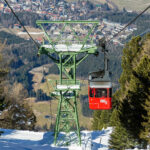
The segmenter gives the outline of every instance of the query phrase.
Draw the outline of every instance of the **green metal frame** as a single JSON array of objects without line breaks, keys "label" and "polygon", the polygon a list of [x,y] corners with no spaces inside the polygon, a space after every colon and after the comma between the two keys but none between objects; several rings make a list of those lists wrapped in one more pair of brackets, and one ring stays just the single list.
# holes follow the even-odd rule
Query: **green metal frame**
[{"label": "green metal frame", "polygon": [[[80,83],[76,78],[76,70],[79,64],[88,57],[89,54],[96,54],[97,52],[97,47],[94,45],[89,48],[85,48],[85,45],[90,36],[94,29],[98,24],[100,22],[96,21],[42,21],[40,20],[35,22],[39,25],[45,34],[46,37],[49,42],[49,45],[51,45],[51,48],[47,48],[43,45],[39,48],[38,55],[44,54],[46,55],[54,61],[57,65],[59,69],[60,74],[59,79],[59,81],[56,81],[55,93],[57,93],[58,94],[53,94],[51,95],[59,96],[59,101],[57,110],[57,114],[55,130],[54,142],[55,144],[58,142],[59,138],[59,133],[62,131],[66,133],[70,133],[71,129],[74,124],[76,124],[76,128],[75,132],[77,133],[79,141],[80,146],[81,144],[81,140],[79,122],[77,108],[77,94],[80,89]],[[55,47],[56,43],[60,40],[60,36],[56,39],[55,43],[50,37],[45,30],[43,26],[45,24],[52,24],[50,23],[59,24],[64,24],[64,25],[61,31],[65,32],[64,31],[66,26],[69,26],[72,32],[76,38],[76,40],[82,44],[80,51],[56,51]],[[72,27],[72,24],[76,24],[74,23],[81,24],[92,24],[92,27],[88,32],[87,36],[81,41],[76,34],[76,33]],[[81,58],[77,60],[77,56],[82,53],[83,54]],[[51,55],[56,53],[59,59],[56,59],[56,58]],[[93,41],[90,42],[93,44]],[[68,140],[67,144],[70,141]]]}]

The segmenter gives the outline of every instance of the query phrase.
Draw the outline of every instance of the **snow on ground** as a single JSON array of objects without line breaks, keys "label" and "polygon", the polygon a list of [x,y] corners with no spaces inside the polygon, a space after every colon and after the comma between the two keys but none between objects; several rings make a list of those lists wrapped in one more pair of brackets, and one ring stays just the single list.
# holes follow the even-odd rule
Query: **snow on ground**
[{"label": "snow on ground", "polygon": [[80,147],[78,144],[78,139],[73,132],[70,135],[71,140],[71,144],[68,146],[55,146],[53,143],[53,132],[40,132],[26,131],[16,130],[4,129],[0,129],[0,131],[4,131],[4,132],[0,137],[0,150],[108,150],[108,142],[110,135],[111,131],[112,133],[112,128],[110,127],[106,129],[101,131],[81,131],[81,137],[82,143]]}]

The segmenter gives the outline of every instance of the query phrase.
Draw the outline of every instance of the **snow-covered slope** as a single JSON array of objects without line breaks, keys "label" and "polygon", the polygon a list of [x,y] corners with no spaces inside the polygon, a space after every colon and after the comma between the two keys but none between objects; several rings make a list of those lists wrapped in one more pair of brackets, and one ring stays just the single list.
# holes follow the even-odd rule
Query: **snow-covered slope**
[{"label": "snow-covered slope", "polygon": [[51,132],[41,132],[25,131],[15,130],[1,129],[0,131],[4,131],[4,132],[0,137],[0,150],[60,150],[58,149],[63,150],[108,150],[108,142],[110,135],[111,131],[112,133],[112,128],[107,128],[106,130],[98,131],[82,131],[81,134],[82,144],[80,148],[80,146],[76,144],[78,140],[75,136],[75,139],[74,137],[74,133],[71,133],[71,134],[74,139],[71,143],[71,145],[67,147],[61,146],[55,146],[53,143],[53,133]]}]

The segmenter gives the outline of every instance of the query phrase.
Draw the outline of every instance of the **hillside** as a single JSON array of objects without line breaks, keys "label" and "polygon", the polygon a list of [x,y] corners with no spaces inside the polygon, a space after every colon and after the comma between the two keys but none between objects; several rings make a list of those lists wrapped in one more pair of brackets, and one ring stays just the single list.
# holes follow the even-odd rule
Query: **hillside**
[{"label": "hillside", "polygon": [[[124,8],[129,11],[134,11],[138,12],[143,10],[148,6],[150,5],[150,1],[148,0],[95,0],[95,2],[108,3],[110,7],[111,6],[113,5],[111,4],[114,4],[121,10]],[[150,9],[149,11],[146,12],[150,13]]]},{"label": "hillside", "polygon": [[115,3],[119,8],[120,9],[126,8],[127,10],[140,11],[147,7],[149,4],[150,6],[150,1],[148,0],[110,0]]},{"label": "hillside", "polygon": [[[102,3],[102,4],[106,3],[112,8],[116,7],[114,6],[116,5],[121,11],[124,7],[126,10],[133,11],[141,11],[149,5],[150,5],[150,1],[148,0],[90,0],[91,2],[97,4]],[[67,0],[65,1],[72,2],[77,1],[75,0]],[[147,12],[150,13],[150,10]]]},{"label": "hillside", "polygon": [[[114,4],[121,10],[124,8],[129,11],[136,11],[136,12],[144,10],[144,8],[145,8],[150,5],[150,1],[148,0],[93,0],[98,3],[99,2],[104,3],[108,3],[110,7],[112,3]],[[147,12],[150,13],[150,10]]]}]

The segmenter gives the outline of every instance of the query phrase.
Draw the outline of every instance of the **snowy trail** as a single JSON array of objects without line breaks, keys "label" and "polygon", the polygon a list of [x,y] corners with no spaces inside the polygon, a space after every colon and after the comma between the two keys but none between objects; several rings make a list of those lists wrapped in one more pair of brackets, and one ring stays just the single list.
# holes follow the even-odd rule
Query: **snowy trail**
[{"label": "snowy trail", "polygon": [[75,143],[79,142],[78,141],[78,140],[74,135],[74,133],[71,133],[71,139],[73,136],[73,141],[72,141],[70,146],[66,147],[59,146],[55,146],[53,143],[53,133],[51,132],[41,132],[25,131],[17,130],[1,129],[0,131],[4,131],[4,135],[3,133],[0,137],[0,150],[108,150],[108,142],[111,131],[112,133],[112,128],[107,128],[106,130],[98,131],[82,131],[81,133],[81,137],[82,143],[81,147]]}]

